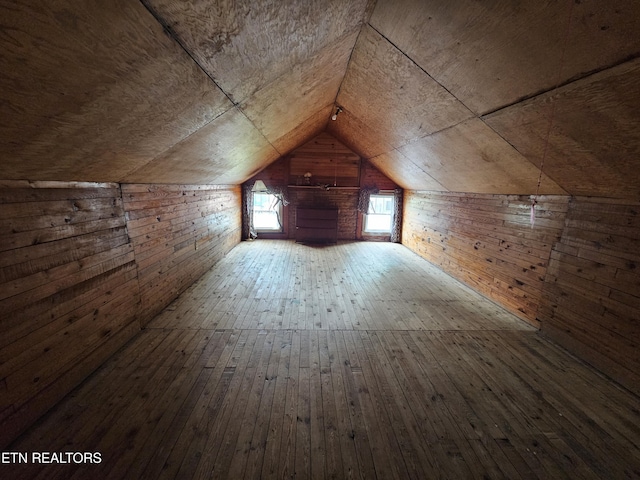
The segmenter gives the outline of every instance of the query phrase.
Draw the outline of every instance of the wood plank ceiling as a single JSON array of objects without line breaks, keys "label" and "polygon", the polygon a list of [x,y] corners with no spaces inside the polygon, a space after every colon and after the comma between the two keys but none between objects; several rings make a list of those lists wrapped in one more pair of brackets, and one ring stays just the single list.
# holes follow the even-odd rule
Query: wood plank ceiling
[{"label": "wood plank ceiling", "polygon": [[[237,184],[325,130],[368,159],[395,182],[409,189],[482,193],[535,193],[544,156],[540,193],[640,198],[640,4],[635,0],[518,0],[433,0],[292,0],[280,1],[144,0],[23,2],[0,0],[0,179],[162,183]],[[329,120],[337,105],[344,109],[336,121]]]}]

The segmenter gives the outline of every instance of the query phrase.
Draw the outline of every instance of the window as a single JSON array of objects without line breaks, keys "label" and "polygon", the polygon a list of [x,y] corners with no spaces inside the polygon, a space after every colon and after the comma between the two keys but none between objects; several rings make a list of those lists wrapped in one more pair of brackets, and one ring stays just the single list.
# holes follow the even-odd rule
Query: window
[{"label": "window", "polygon": [[364,231],[367,233],[386,234],[391,233],[392,222],[394,210],[394,198],[393,194],[371,194],[367,213],[365,217]]},{"label": "window", "polygon": [[281,222],[282,214],[282,203],[275,195],[263,192],[253,192],[253,225],[256,231],[265,231],[278,232],[282,231],[282,226]]}]

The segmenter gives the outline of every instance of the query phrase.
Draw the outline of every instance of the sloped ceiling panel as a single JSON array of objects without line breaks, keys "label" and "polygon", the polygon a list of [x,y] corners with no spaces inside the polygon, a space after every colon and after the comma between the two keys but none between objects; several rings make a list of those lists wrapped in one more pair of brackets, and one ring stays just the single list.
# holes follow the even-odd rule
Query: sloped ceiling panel
[{"label": "sloped ceiling panel", "polygon": [[[480,120],[473,118],[454,127],[420,139],[401,148],[401,153],[407,157],[425,159],[422,166],[429,175],[448,190],[454,192],[536,194],[539,170]],[[543,175],[539,194],[562,194],[567,193],[549,178]]]},{"label": "sloped ceiling panel", "polygon": [[312,113],[311,116],[305,119],[293,129],[273,142],[272,143],[275,149],[282,155],[286,154],[295,148],[305,143],[308,139],[313,138],[325,130],[327,123],[327,119],[330,117],[333,110],[333,103],[332,103]]},{"label": "sloped ceiling panel", "polygon": [[144,0],[145,4],[153,11],[193,56],[196,61],[210,74],[235,103],[239,103],[301,63],[318,53],[339,38],[358,29],[362,23],[367,10],[368,0],[329,0],[307,1],[292,0],[274,1],[195,0],[187,2],[179,0]]},{"label": "sloped ceiling panel", "polygon": [[592,195],[640,198],[640,108],[640,58],[567,85],[554,92],[515,105],[485,117],[485,122],[539,167],[545,156],[543,171],[573,195]]},{"label": "sloped ceiling panel", "polygon": [[[419,0],[378,0],[370,24],[476,114],[484,114],[552,88],[557,84],[618,63],[640,52],[638,0],[619,0],[604,2],[598,0],[548,1],[530,1],[495,0],[479,2],[475,0],[439,0],[427,2]],[[562,55],[566,37],[566,54]],[[562,62],[562,71],[558,74]]]},{"label": "sloped ceiling panel", "polygon": [[[244,6],[236,2],[147,2],[147,8],[141,2],[57,2],[54,8],[45,3],[31,9],[16,2],[2,2],[0,63],[3,73],[0,112],[8,121],[2,125],[0,177],[29,179],[162,182],[209,183],[223,179],[238,184],[273,160],[274,148],[282,155],[317,134],[326,124],[360,26],[372,8],[369,0],[354,2],[328,0],[321,2],[247,2]],[[232,110],[245,116],[245,121],[235,120],[240,135],[221,136],[212,141],[211,132],[223,132],[215,118]],[[228,153],[215,160],[215,167],[203,160],[221,152],[249,151],[255,155],[240,162]],[[256,142],[261,138],[272,146],[256,148]]]},{"label": "sloped ceiling panel", "polygon": [[128,180],[133,183],[145,183],[151,177],[158,183],[191,183],[191,179],[207,179],[207,183],[222,184],[237,184],[256,173],[255,159],[259,158],[264,161],[270,163],[278,158],[278,153],[272,146],[237,108],[230,110],[176,145],[148,164],[129,175]]},{"label": "sloped ceiling panel", "polygon": [[348,105],[349,113],[364,121],[370,129],[379,135],[384,134],[384,139],[387,144],[395,148],[405,144],[415,138],[435,132],[456,124],[472,116],[469,110],[371,27],[364,26],[354,50],[349,67],[336,102],[341,105]]},{"label": "sloped ceiling panel", "polygon": [[412,160],[406,157],[399,150],[393,150],[370,159],[370,162],[383,173],[397,184],[409,189],[414,190],[447,191],[445,187],[437,181],[419,165],[415,164]]},{"label": "sloped ceiling panel", "polygon": [[209,78],[195,65],[184,51],[164,34],[161,27],[140,3],[122,0],[107,2],[89,0],[81,2],[63,1],[38,3],[37,7],[21,2],[4,2],[0,6],[0,23],[3,35],[0,53],[0,179],[122,181],[131,172],[212,120],[231,107],[231,103]]},{"label": "sloped ceiling panel", "polygon": [[[398,183],[411,189],[501,193],[532,193],[531,178],[537,178],[556,84],[561,83],[549,143],[543,184],[548,192],[635,197],[640,190],[638,136],[637,59],[640,55],[640,3],[635,0],[478,1],[474,0],[321,0],[315,1],[143,0],[27,2],[0,0],[0,179],[212,183],[239,183],[325,129]],[[328,120],[336,104],[344,108],[336,122]]]},{"label": "sloped ceiling panel", "polygon": [[352,47],[356,40],[357,30],[344,36],[315,54],[309,59],[297,65],[258,91],[242,103],[240,107],[245,114],[270,142],[276,142],[284,132],[290,132],[311,112],[318,112],[335,98],[346,70]]},{"label": "sloped ceiling panel", "polygon": [[[469,0],[423,2],[419,0],[379,0],[357,43],[338,98],[347,115],[328,125],[329,130],[379,167],[385,174],[407,188],[446,190],[485,193],[536,193],[541,158],[539,125],[549,118],[548,108],[538,108],[532,131],[527,123],[513,124],[513,116],[528,97],[537,105],[549,103],[548,94],[558,83],[572,85],[577,77],[589,78],[594,71],[609,69],[640,54],[640,37],[635,33],[640,27],[640,4],[627,0],[604,3],[592,1],[518,2],[502,1],[480,2]],[[598,128],[605,118],[595,119],[588,95],[577,98],[571,110],[579,115],[557,115],[552,135],[565,137],[551,146],[566,160],[557,162],[550,178],[543,174],[540,193],[578,192],[587,195],[627,195],[623,190],[638,195],[640,176],[628,176],[621,192],[612,169],[621,173],[638,167],[638,157],[609,159],[606,152],[627,142],[626,150],[634,149],[638,120],[628,110],[637,111],[640,104],[635,93],[613,94],[603,85],[603,96],[612,96],[609,115],[618,115],[618,134],[612,143],[608,138],[611,127]],[[449,102],[438,103],[437,96],[423,94],[427,84]],[[574,160],[582,159],[588,166],[568,168]],[[457,113],[464,116],[456,118],[452,105],[463,107]],[[582,154],[589,139],[590,158]],[[583,172],[568,179],[572,169]],[[586,137],[577,142],[579,131]],[[570,140],[565,132],[572,132]]]},{"label": "sloped ceiling panel", "polygon": [[387,131],[383,132],[377,132],[367,123],[366,119],[362,119],[351,113],[350,108],[345,106],[335,121],[330,121],[327,127],[327,131],[347,145],[351,149],[358,153],[361,157],[370,158],[390,151],[394,148],[387,141],[388,136],[392,135],[392,132]]}]

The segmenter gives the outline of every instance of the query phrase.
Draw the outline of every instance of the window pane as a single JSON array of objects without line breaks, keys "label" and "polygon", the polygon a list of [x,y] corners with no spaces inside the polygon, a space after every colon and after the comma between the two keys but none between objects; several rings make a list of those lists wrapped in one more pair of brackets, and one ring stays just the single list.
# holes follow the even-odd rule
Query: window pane
[{"label": "window pane", "polygon": [[365,230],[368,231],[386,232],[390,232],[391,228],[391,215],[368,214],[366,218],[366,225]]},{"label": "window pane", "polygon": [[281,213],[281,205],[276,196],[266,193],[254,192],[253,195],[254,202],[253,207],[253,225],[256,230],[272,230],[281,231],[282,228],[279,220]]},{"label": "window pane", "polygon": [[365,217],[365,232],[390,233],[391,229],[394,206],[394,202],[393,195],[371,195],[367,214]]}]

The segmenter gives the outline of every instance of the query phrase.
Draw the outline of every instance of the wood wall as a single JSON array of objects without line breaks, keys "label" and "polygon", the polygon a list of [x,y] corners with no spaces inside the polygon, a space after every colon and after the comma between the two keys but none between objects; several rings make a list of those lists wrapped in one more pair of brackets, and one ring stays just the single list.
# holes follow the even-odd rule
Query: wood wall
[{"label": "wood wall", "polygon": [[0,448],[6,446],[12,439],[70,391],[138,332],[153,315],[163,309],[182,291],[240,240],[240,188],[102,184],[92,183],[2,181],[0,185]]},{"label": "wood wall", "polygon": [[241,231],[240,208],[240,187],[209,186],[203,185],[153,185],[138,184],[122,186],[124,205],[127,212],[129,235],[135,251],[141,300],[140,319],[143,326],[156,315],[240,241]]},{"label": "wood wall", "polygon": [[562,239],[552,249],[543,296],[544,300],[539,312],[543,332],[575,354],[589,360],[592,364],[636,393],[640,393],[640,202],[576,197],[571,200]]},{"label": "wood wall", "polygon": [[308,172],[312,174],[311,184],[315,184],[346,187],[344,186],[355,187],[359,186],[361,157],[351,150],[328,133],[323,133],[301,146],[288,155],[289,163],[289,185],[305,185],[304,175]]},{"label": "wood wall", "polygon": [[3,182],[0,210],[0,392],[0,445],[4,445],[65,395],[138,331],[137,309],[139,294],[133,247],[129,241],[120,189],[117,184],[33,183],[24,182]]},{"label": "wood wall", "polygon": [[358,213],[357,208],[359,192],[357,188],[345,189],[333,189],[325,190],[318,188],[299,188],[293,187],[289,189],[289,195],[291,203],[288,212],[288,218],[290,237],[295,239],[296,211],[296,207],[305,208],[336,208],[339,210],[338,222],[338,240],[355,240],[357,233],[357,221]]},{"label": "wood wall", "polygon": [[[362,214],[357,210],[360,187],[375,187],[381,190],[392,190],[399,187],[367,160],[361,160],[359,156],[328,133],[323,133],[267,167],[246,182],[250,186],[257,180],[263,180],[267,186],[287,187],[290,203],[284,211],[286,226],[284,234],[260,233],[260,238],[295,238],[296,208],[339,208],[338,240],[355,240],[364,238],[361,234]],[[312,173],[310,185],[306,185],[304,174],[308,171]]]},{"label": "wood wall", "polygon": [[406,191],[402,242],[410,249],[534,325],[541,327],[541,332],[634,392],[640,393],[640,275],[640,202],[590,197],[544,196],[539,199],[534,229],[529,226],[529,196],[462,194]]},{"label": "wood wall", "polygon": [[529,196],[480,194],[428,193],[411,191],[405,193],[404,215],[402,239],[404,244],[419,255],[508,309],[535,326],[540,326],[536,316],[538,307],[541,301],[544,279],[552,246],[560,238],[567,208],[568,196],[548,196],[539,198],[536,213],[535,229],[530,227],[530,209],[531,201]]}]

